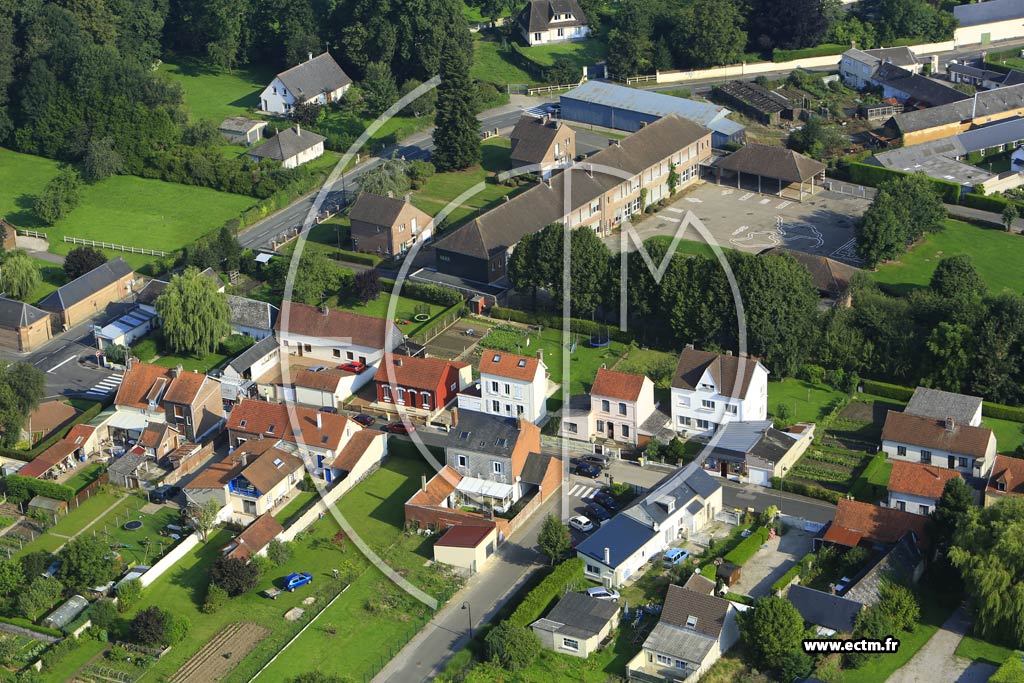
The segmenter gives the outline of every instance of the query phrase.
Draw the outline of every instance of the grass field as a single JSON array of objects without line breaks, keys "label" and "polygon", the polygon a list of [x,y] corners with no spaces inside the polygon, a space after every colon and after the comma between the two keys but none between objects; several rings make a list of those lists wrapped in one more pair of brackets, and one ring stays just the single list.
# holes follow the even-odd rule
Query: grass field
[{"label": "grass field", "polygon": [[97,479],[105,471],[105,467],[103,463],[94,462],[77,471],[75,475],[63,483],[77,491],[83,488]]},{"label": "grass field", "polygon": [[175,62],[163,62],[158,71],[183,87],[185,95],[185,103],[195,118],[211,120],[219,124],[225,117],[248,114],[250,109],[259,106],[259,94],[274,78],[277,70],[268,66],[249,66],[239,67],[230,72],[225,70],[208,66],[192,60],[183,60]]},{"label": "grass field", "polygon": [[[0,213],[18,227],[43,230],[48,236],[52,253],[65,254],[75,246],[61,241],[64,235],[153,249],[172,251],[213,230],[255,203],[253,198],[206,189],[129,176],[114,176],[83,189],[81,203],[68,217],[51,226],[43,225],[31,210],[32,199],[57,172],[57,162],[0,148]],[[108,256],[121,256],[135,267],[151,261],[153,257],[107,251]]]},{"label": "grass field", "polygon": [[36,264],[41,276],[40,284],[33,290],[27,298],[28,302],[37,302],[67,282],[67,277],[63,269],[60,265],[40,259],[32,259]]},{"label": "grass field", "polygon": [[293,500],[274,514],[274,518],[284,526],[287,527],[289,522],[293,517],[297,517],[300,511],[312,500],[320,496],[316,491],[300,491]]},{"label": "grass field", "polygon": [[[446,312],[448,308],[440,305],[427,303],[399,296],[397,301],[394,317],[402,333],[408,336],[412,336],[433,324],[436,318]],[[389,292],[382,292],[377,298],[365,304],[354,301],[337,302],[336,297],[332,297],[327,300],[327,305],[365,315],[380,318],[387,318],[390,303],[393,297]],[[415,321],[414,316],[421,310],[428,311],[429,318],[423,322]]]},{"label": "grass field", "polygon": [[893,466],[893,461],[889,460],[885,453],[877,453],[870,461],[850,487],[849,492],[854,498],[862,502],[876,503],[885,498]]},{"label": "grass field", "polygon": [[814,384],[794,378],[788,378],[780,382],[770,381],[768,385],[768,409],[770,414],[776,415],[780,403],[788,404],[791,414],[789,420],[795,422],[804,421],[817,422],[828,410],[830,405],[843,397],[843,393],[823,384]]},{"label": "grass field", "polygon": [[536,63],[542,66],[550,66],[560,59],[567,60],[580,69],[580,76],[584,66],[591,66],[605,59],[607,53],[606,46],[597,39],[588,39],[582,41],[558,43],[522,48],[523,54]]},{"label": "grass field", "polygon": [[946,220],[943,232],[926,236],[923,241],[901,257],[898,261],[881,265],[873,275],[874,279],[893,293],[904,294],[916,288],[928,286],[932,275],[941,257],[964,254],[971,256],[975,267],[992,292],[1008,290],[1024,294],[1024,270],[1005,267],[1006,263],[1024,261],[1024,239],[999,230],[982,228],[954,220]]},{"label": "grass field", "polygon": [[120,493],[101,491],[84,502],[77,508],[73,510],[49,530],[53,533],[66,536],[71,536],[79,532],[92,522],[101,516],[103,512],[119,501],[122,501],[115,510],[122,509],[127,509],[128,501]]},{"label": "grass field", "polygon": [[[706,242],[688,239],[682,239],[677,246],[677,252],[687,255],[703,256],[712,259],[717,259],[715,252]],[[660,235],[649,238],[644,241],[645,245],[650,245],[654,243],[659,243],[663,244],[667,247],[672,242],[672,237],[667,235]],[[728,253],[731,249],[723,248],[722,251]],[[687,232],[692,235],[692,230]]]},{"label": "grass field", "polygon": [[974,661],[979,661],[992,664],[998,667],[1009,657],[1013,654],[1013,649],[998,645],[967,635],[962,639],[955,652],[957,656]]},{"label": "grass field", "polygon": [[520,84],[535,85],[536,81],[530,74],[512,62],[507,56],[510,51],[503,48],[500,42],[488,38],[477,33],[474,37],[474,58],[470,73],[473,78],[482,81],[493,83],[499,87],[503,87],[508,84]]},{"label": "grass field", "polygon": [[988,417],[983,417],[982,422],[982,426],[992,429],[996,436],[998,451],[1001,453],[1012,453],[1020,446],[1024,443],[1024,423],[1010,421]]}]

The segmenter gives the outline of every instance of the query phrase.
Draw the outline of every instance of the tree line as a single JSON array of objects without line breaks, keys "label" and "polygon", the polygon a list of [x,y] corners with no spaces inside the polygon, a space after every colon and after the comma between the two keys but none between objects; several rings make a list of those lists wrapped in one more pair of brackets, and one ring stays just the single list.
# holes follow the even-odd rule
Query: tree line
[{"label": "tree line", "polygon": [[847,45],[854,41],[860,48],[869,48],[907,38],[929,42],[950,39],[956,24],[952,14],[925,0],[862,0],[850,11],[837,0],[623,0],[585,0],[580,3],[591,22],[591,27],[608,44],[608,67],[614,75],[624,77],[660,70],[699,68],[738,63],[750,55],[755,59],[771,59],[775,49],[800,49],[827,43]]}]

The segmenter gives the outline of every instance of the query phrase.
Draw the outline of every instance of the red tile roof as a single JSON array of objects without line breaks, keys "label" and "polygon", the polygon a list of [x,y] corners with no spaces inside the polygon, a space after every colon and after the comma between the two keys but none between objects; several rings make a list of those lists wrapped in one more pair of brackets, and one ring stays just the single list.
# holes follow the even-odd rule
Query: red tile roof
[{"label": "red tile roof", "polygon": [[79,424],[73,426],[64,438],[66,440],[79,445],[83,444],[87,440],[94,434],[96,428],[92,426],[83,424]]},{"label": "red tile roof", "polygon": [[611,370],[601,367],[598,371],[590,391],[591,396],[608,397],[625,401],[634,401],[638,400],[646,378],[645,376]]},{"label": "red tile roof", "polygon": [[[998,495],[1024,495],[1024,459],[1021,459],[1003,455],[997,455],[987,486],[987,493]],[[1005,485],[1005,490],[1001,491],[996,485],[1002,481]]]},{"label": "red tile roof", "polygon": [[[233,408],[228,419],[227,428],[236,432],[245,433],[283,440],[290,443],[298,443],[312,447],[336,450],[339,446],[349,420],[346,416],[321,412],[311,408],[300,406],[292,406],[297,424],[292,423],[289,406],[250,399],[246,399]],[[316,427],[318,418],[322,427]]]},{"label": "red tile roof", "polygon": [[435,546],[469,548],[475,548],[485,541],[493,532],[495,527],[492,522],[492,526],[471,526],[459,525],[451,527],[444,535],[435,542]]},{"label": "red tile roof", "polygon": [[190,371],[183,371],[172,381],[170,387],[165,394],[164,399],[166,401],[182,404],[191,404],[197,397],[205,381],[208,379],[206,375]]},{"label": "red tile roof", "polygon": [[354,345],[368,348],[381,349],[385,347],[386,330],[392,329],[392,346],[403,342],[403,334],[390,320],[334,309],[328,309],[326,314],[316,307],[292,302],[287,302],[282,305],[275,328],[279,332],[283,331],[285,335],[292,334],[318,338],[340,345],[349,341]]},{"label": "red tile roof", "polygon": [[[171,381],[171,369],[146,363],[137,362],[132,364],[131,368],[125,372],[114,401],[115,405],[145,409],[149,409],[149,397],[152,393],[153,397],[161,399]],[[164,392],[153,392],[154,386],[162,378]]]},{"label": "red tile roof", "polygon": [[225,555],[230,558],[246,560],[252,555],[257,554],[285,529],[270,513],[265,513],[259,517],[239,534],[226,548]]},{"label": "red tile roof", "polygon": [[941,497],[944,488],[947,482],[961,476],[957,470],[936,467],[932,465],[918,464],[900,461],[895,461],[888,486],[888,491],[908,494],[936,500]]},{"label": "red tile roof", "polygon": [[886,545],[895,543],[909,531],[913,531],[917,535],[919,545],[927,545],[926,528],[929,518],[925,516],[846,499],[841,499],[837,505],[836,513],[831,526],[824,536],[824,540],[852,546],[851,542],[855,536],[858,543],[861,539]]},{"label": "red tile roof", "polygon": [[454,469],[446,465],[442,470],[429,480],[425,490],[420,489],[409,499],[408,504],[429,506],[437,505],[453,493],[463,477]]},{"label": "red tile roof", "polygon": [[424,390],[434,391],[445,377],[450,368],[460,369],[466,367],[467,363],[436,358],[423,358],[403,356],[388,353],[374,377],[378,383],[390,384],[394,380],[394,385]]},{"label": "red tile roof", "polygon": [[369,429],[361,429],[354,433],[334,461],[332,465],[333,468],[351,472],[362,458],[370,444],[376,439],[387,439],[386,435],[380,431]]},{"label": "red tile roof", "polygon": [[298,387],[308,388],[331,393],[336,393],[338,386],[345,377],[351,376],[351,374],[340,370],[328,368],[323,370],[314,372],[308,369],[301,369],[294,373],[293,378],[293,384]]},{"label": "red tile roof", "polygon": [[189,489],[222,489],[236,474],[241,469],[238,462],[232,456],[227,456],[219,460],[210,463],[199,471],[183,488]]},{"label": "red tile roof", "polygon": [[890,441],[980,458],[985,457],[992,435],[991,429],[983,427],[974,427],[969,425],[955,424],[951,430],[947,428],[946,421],[889,410],[882,433],[882,441]]},{"label": "red tile roof", "polygon": [[540,362],[538,358],[523,356],[502,351],[485,349],[480,361],[479,370],[481,374],[488,374],[521,381],[531,381],[535,378]]},{"label": "red tile roof", "polygon": [[66,439],[60,439],[50,447],[20,469],[17,473],[20,476],[36,478],[44,474],[80,447],[73,442]]}]

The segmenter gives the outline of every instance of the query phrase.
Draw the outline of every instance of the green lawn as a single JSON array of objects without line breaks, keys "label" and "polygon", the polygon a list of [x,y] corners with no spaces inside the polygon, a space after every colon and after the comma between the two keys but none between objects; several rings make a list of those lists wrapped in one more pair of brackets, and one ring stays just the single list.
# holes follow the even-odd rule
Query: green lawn
[{"label": "green lawn", "polygon": [[1013,649],[991,643],[968,635],[963,638],[955,651],[955,655],[974,661],[980,661],[989,663],[998,667],[1013,654]]},{"label": "green lawn", "polygon": [[[718,259],[715,253],[710,245],[703,241],[687,239],[681,239],[677,247],[677,252],[687,255],[701,256],[712,259]],[[667,247],[671,242],[673,238],[667,235],[660,235],[649,238],[643,242],[650,249],[650,244],[659,243],[663,244]],[[729,252],[730,248],[723,248],[722,252]]]},{"label": "green lawn", "polygon": [[474,58],[470,73],[473,78],[482,81],[493,83],[501,89],[508,84],[520,84],[535,85],[536,81],[530,74],[511,61],[510,50],[503,49],[500,42],[476,33],[474,37]]},{"label": "green lawn", "polygon": [[607,52],[606,47],[601,41],[592,38],[582,41],[558,43],[522,48],[522,53],[532,61],[542,66],[552,66],[556,60],[563,59],[567,60],[580,69],[580,73],[582,77],[582,67],[594,65],[605,59]]},{"label": "green lawn", "polygon": [[55,683],[73,680],[74,674],[91,659],[106,649],[109,644],[92,638],[83,638],[79,640],[78,646],[70,653],[58,661],[56,665],[43,671],[44,680],[51,681]]},{"label": "green lawn", "polygon": [[[0,214],[19,227],[43,230],[48,236],[52,253],[65,254],[75,246],[61,241],[64,235],[158,250],[172,251],[217,228],[255,203],[254,198],[201,188],[130,176],[114,176],[95,184],[84,186],[80,205],[66,218],[51,226],[43,225],[31,210],[31,198],[41,192],[45,183],[56,173],[57,163],[50,160],[0,148]],[[108,251],[108,256],[121,256],[136,268],[154,257]],[[55,273],[48,278],[55,282]]]},{"label": "green lawn", "polygon": [[287,527],[290,520],[295,517],[314,499],[320,497],[316,491],[300,491],[291,502],[272,516],[283,526]]},{"label": "green lawn", "polygon": [[173,81],[180,84],[184,90],[186,104],[194,118],[211,120],[219,124],[225,117],[250,114],[249,110],[259,106],[259,94],[271,81],[276,73],[274,68],[267,66],[249,66],[237,68],[230,72],[189,60],[181,60],[177,62],[163,62],[158,71],[166,75]]},{"label": "green lawn", "polygon": [[943,606],[933,593],[931,594],[926,590],[921,603],[921,621],[913,632],[898,632],[893,635],[900,640],[900,647],[897,653],[880,655],[870,658],[865,665],[858,669],[844,670],[842,679],[843,683],[876,683],[886,680],[890,675],[909,661],[925,644],[952,613],[952,607]]},{"label": "green lawn", "polygon": [[862,502],[876,503],[885,498],[893,466],[893,461],[889,460],[885,453],[878,453],[870,461],[850,487],[849,492],[854,498]]},{"label": "green lawn", "polygon": [[927,286],[939,260],[952,255],[966,254],[971,256],[975,267],[992,292],[1008,290],[1024,294],[1024,270],[1017,268],[1007,268],[1005,264],[1021,262],[1024,258],[1024,239],[999,230],[982,228],[954,220],[946,220],[944,231],[926,236],[923,241],[901,257],[898,261],[881,265],[873,275],[874,279],[887,289],[899,294],[904,294],[915,288]]},{"label": "green lawn", "polygon": [[180,364],[185,370],[205,373],[214,368],[219,366],[228,360],[228,356],[219,352],[214,352],[199,358],[188,356],[164,355],[157,359],[152,361],[156,365],[164,367],[175,367]]},{"label": "green lawn", "polygon": [[779,405],[783,403],[789,407],[791,415],[789,419],[794,422],[805,421],[816,422],[829,411],[831,404],[843,397],[843,393],[823,384],[814,384],[794,378],[788,378],[780,382],[770,381],[768,385],[768,410],[773,416],[777,413]]},{"label": "green lawn", "polygon": [[998,449],[1000,453],[1013,453],[1020,446],[1024,443],[1024,423],[1016,422],[988,417],[983,417],[982,422],[983,426],[992,429],[996,437]]},{"label": "green lawn", "polygon": [[[401,116],[394,116],[385,121],[382,125],[369,139],[360,152],[364,155],[369,152],[374,152],[391,145],[417,132],[424,130],[433,125],[433,117],[423,116],[417,118]],[[376,118],[357,114],[346,108],[327,107],[324,119],[313,128],[323,136],[348,135],[353,143]]]},{"label": "green lawn", "polygon": [[[394,318],[403,334],[411,337],[422,330],[432,325],[437,318],[450,309],[436,304],[430,304],[400,296],[397,300]],[[328,298],[327,305],[336,307],[364,315],[380,318],[386,318],[391,301],[393,297],[389,292],[382,292],[377,298],[365,304],[361,304],[354,300],[350,301],[337,302],[335,297]],[[426,313],[429,317],[426,321],[417,322],[414,317],[420,313]]]},{"label": "green lawn", "polygon": [[37,302],[67,282],[67,277],[62,267],[57,264],[37,258],[33,258],[40,273],[41,279],[39,284],[29,295],[26,300],[30,302]]},{"label": "green lawn", "polygon": [[75,475],[63,483],[76,491],[80,490],[100,477],[106,468],[103,463],[95,462],[77,471]]},{"label": "green lawn", "polygon": [[[71,536],[79,532],[89,524],[102,515],[103,512],[122,499],[123,494],[119,492],[107,491],[101,491],[88,499],[53,526],[50,531],[54,533],[66,536]],[[126,509],[128,504],[125,500],[116,509]]]}]

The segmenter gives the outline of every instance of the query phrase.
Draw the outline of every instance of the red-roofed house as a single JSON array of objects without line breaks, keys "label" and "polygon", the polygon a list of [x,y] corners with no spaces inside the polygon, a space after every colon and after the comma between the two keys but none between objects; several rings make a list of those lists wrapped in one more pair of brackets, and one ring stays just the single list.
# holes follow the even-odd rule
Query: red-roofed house
[{"label": "red-roofed house", "polygon": [[387,354],[375,376],[376,402],[387,409],[397,406],[404,406],[411,414],[431,416],[442,410],[455,399],[459,391],[469,386],[472,380],[472,367],[467,363],[434,358],[421,358]]},{"label": "red-roofed house", "polygon": [[990,506],[1007,496],[1024,496],[1024,459],[1021,459],[1003,455],[997,455],[990,475],[988,480],[984,498],[984,506]]},{"label": "red-roofed house", "polygon": [[271,514],[263,514],[258,518],[222,549],[223,555],[230,558],[248,561],[254,555],[266,556],[267,545],[285,529]]},{"label": "red-roofed house", "polygon": [[81,445],[65,438],[59,440],[21,468],[17,473],[20,476],[42,479],[47,478],[54,479],[69,468],[73,466],[74,460],[84,454],[83,450]]},{"label": "red-roofed house", "polygon": [[479,389],[459,393],[458,408],[507,417],[523,417],[537,424],[546,414],[547,382],[547,369],[540,350],[537,357],[528,357],[502,351],[484,350],[479,366]]},{"label": "red-roofed house", "polygon": [[888,486],[888,507],[921,515],[930,515],[942,493],[947,482],[962,476],[959,471],[926,465],[898,461],[894,462]]},{"label": "red-roofed house", "polygon": [[952,415],[945,418],[918,415],[889,410],[882,433],[882,449],[890,460],[932,465],[939,468],[955,469],[968,476],[987,477],[992,467],[996,453],[996,439],[991,429],[960,423]]},{"label": "red-roofed house", "polygon": [[610,370],[602,367],[598,371],[590,391],[590,412],[571,412],[563,417],[561,424],[562,433],[569,438],[588,440],[592,439],[636,446],[639,440],[641,426],[656,413],[653,382],[645,376]]},{"label": "red-roofed house", "polygon": [[847,547],[856,547],[862,544],[869,548],[877,546],[890,546],[896,543],[908,532],[914,532],[918,545],[924,548],[929,543],[926,535],[927,517],[898,510],[842,498],[837,505],[835,516],[822,539],[824,542]]},{"label": "red-roofed house", "polygon": [[149,422],[165,422],[176,426],[189,441],[198,442],[208,438],[222,426],[223,416],[220,383],[207,375],[178,368],[169,368],[133,361],[125,373],[114,401],[117,412],[108,423],[114,440],[119,443],[138,440]]}]

